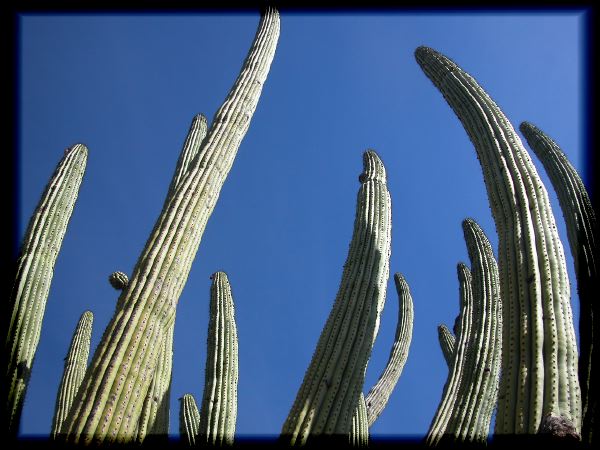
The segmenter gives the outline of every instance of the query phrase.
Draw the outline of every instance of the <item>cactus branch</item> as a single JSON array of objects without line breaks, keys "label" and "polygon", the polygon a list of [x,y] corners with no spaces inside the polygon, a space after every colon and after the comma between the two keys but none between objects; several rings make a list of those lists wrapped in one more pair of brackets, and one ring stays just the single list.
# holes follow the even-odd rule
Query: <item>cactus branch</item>
[{"label": "cactus branch", "polygon": [[443,324],[438,326],[438,337],[443,355],[448,366],[450,368],[453,362],[454,355],[455,349],[456,338],[449,329],[446,325]]},{"label": "cactus branch", "polygon": [[352,427],[350,435],[350,445],[354,447],[367,447],[369,442],[369,427],[368,414],[366,402],[364,395],[361,392],[359,399],[358,405],[352,418]]},{"label": "cactus branch", "polygon": [[181,399],[179,420],[180,436],[183,441],[186,442],[189,447],[195,447],[197,443],[197,437],[199,428],[200,416],[195,399],[192,394],[185,394]]}]

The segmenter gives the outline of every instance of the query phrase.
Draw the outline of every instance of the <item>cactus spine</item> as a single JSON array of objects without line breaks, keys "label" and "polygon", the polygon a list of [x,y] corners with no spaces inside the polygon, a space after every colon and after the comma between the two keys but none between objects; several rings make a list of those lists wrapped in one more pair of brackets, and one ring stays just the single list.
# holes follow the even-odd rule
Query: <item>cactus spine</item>
[{"label": "cactus spine", "polygon": [[454,354],[455,350],[456,338],[449,329],[446,325],[442,324],[438,326],[438,337],[440,344],[441,349],[446,362],[449,368],[452,366]]},{"label": "cactus spine", "polygon": [[574,261],[580,304],[580,320],[579,325],[580,343],[579,376],[582,398],[582,438],[591,444],[593,433],[595,410],[597,410],[598,397],[592,380],[599,371],[598,353],[594,351],[594,340],[600,335],[596,303],[598,296],[598,271],[596,261],[598,253],[598,228],[595,212],[584,184],[576,170],[556,143],[538,128],[527,122],[523,122],[519,127],[530,147],[542,163],[556,191],[566,224],[569,244]]},{"label": "cactus spine", "polygon": [[218,112],[197,156],[193,160],[172,194],[167,200],[133,272],[131,280],[119,299],[117,311],[108,325],[65,424],[69,443],[97,443],[128,442],[132,440],[158,359],[161,342],[174,319],[176,305],[186,280],[205,227],[255,109],[273,57],[279,34],[279,13],[273,8],[267,8],[262,14],[258,31],[236,83]]},{"label": "cactus spine", "polygon": [[54,439],[60,434],[62,425],[85,374],[87,367],[90,348],[93,320],[93,313],[90,311],[85,311],[80,318],[77,325],[65,360],[64,369],[56,401],[55,412],[52,424],[51,437]]},{"label": "cactus spine", "polygon": [[367,447],[369,442],[369,425],[367,405],[363,394],[361,392],[359,399],[358,405],[352,418],[352,427],[350,437],[350,445],[356,447]]},{"label": "cactus spine", "polygon": [[376,383],[371,389],[365,398],[368,418],[368,425],[372,426],[379,416],[385,407],[391,394],[395,387],[402,372],[407,359],[412,337],[414,311],[412,298],[408,284],[402,274],[396,272],[394,279],[399,301],[399,306],[398,321],[393,345],[385,369]]},{"label": "cactus spine", "polygon": [[192,394],[185,394],[181,399],[179,421],[180,433],[181,439],[185,441],[190,447],[196,446],[200,420],[200,416],[195,399]]},{"label": "cactus spine", "polygon": [[569,285],[563,248],[558,235],[547,193],[527,153],[509,121],[473,78],[440,53],[425,47],[419,47],[414,54],[420,66],[442,93],[461,121],[475,147],[481,166],[491,208],[499,238],[499,265],[502,296],[505,300],[503,311],[504,332],[503,339],[506,349],[503,353],[502,376],[495,432],[499,434],[537,433],[543,419],[559,416],[572,423],[578,431],[581,420],[580,390],[576,372],[577,352],[569,295]]},{"label": "cactus spine", "polygon": [[211,276],[212,280],[210,298],[210,315],[207,345],[207,357],[205,373],[205,380],[198,435],[197,440],[204,444],[221,446],[233,444],[237,413],[238,353],[238,343],[236,326],[234,314],[234,305],[230,286],[227,275],[223,272],[217,272]]},{"label": "cactus spine", "polygon": [[346,440],[352,429],[352,416],[357,408],[364,382],[365,370],[378,329],[380,313],[383,307],[388,279],[391,235],[391,201],[386,185],[386,177],[384,165],[374,151],[368,149],[363,156],[364,171],[359,178],[361,185],[358,193],[353,235],[336,299],[292,408],[282,428],[282,439],[291,444],[304,444],[310,436],[335,435]]},{"label": "cactus spine", "polygon": [[43,194],[30,221],[24,237],[16,267],[16,276],[11,292],[8,309],[10,316],[5,323],[7,334],[5,342],[5,379],[2,389],[2,397],[6,418],[3,426],[9,436],[17,436],[21,412],[33,361],[39,340],[46,303],[53,275],[55,263],[73,210],[85,169],[88,150],[83,144],[77,144],[66,150]]}]

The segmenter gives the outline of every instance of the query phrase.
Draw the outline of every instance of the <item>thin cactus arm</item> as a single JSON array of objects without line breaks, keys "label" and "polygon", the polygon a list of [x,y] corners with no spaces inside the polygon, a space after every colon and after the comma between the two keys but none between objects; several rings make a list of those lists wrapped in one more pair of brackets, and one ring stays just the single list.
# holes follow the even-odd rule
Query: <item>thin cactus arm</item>
[{"label": "thin cactus arm", "polygon": [[594,350],[594,340],[599,337],[597,304],[598,294],[598,257],[599,243],[598,226],[595,211],[585,186],[577,171],[555,141],[537,127],[529,122],[523,122],[519,128],[531,148],[543,165],[551,181],[558,198],[566,225],[568,239],[574,262],[580,305],[580,316],[579,329],[580,341],[579,376],[582,398],[582,438],[591,444],[593,434],[598,434],[598,421],[594,420],[598,402],[598,393],[592,380],[597,377],[600,369],[598,358],[598,350]]},{"label": "thin cactus arm", "polygon": [[547,192],[517,134],[503,113],[476,81],[453,62],[438,52],[426,47],[419,47],[415,53],[418,63],[458,116],[473,143],[480,162],[498,237],[498,261],[500,276],[504,328],[503,341],[508,351],[503,352],[502,372],[495,432],[501,434],[537,433],[543,418],[558,416],[570,421],[578,431],[581,421],[581,399],[577,371],[577,349],[570,302],[570,290],[563,248],[556,227]]},{"label": "thin cactus arm", "polygon": [[456,340],[455,336],[445,324],[438,325],[438,338],[443,355],[449,368],[452,364],[454,355]]},{"label": "thin cactus arm", "polygon": [[180,398],[179,425],[180,435],[181,440],[185,442],[189,447],[195,447],[198,442],[197,438],[198,434],[200,419],[200,414],[195,400],[192,394],[184,394],[184,396]]},{"label": "thin cactus arm", "polygon": [[238,342],[233,299],[230,285],[227,275],[223,272],[216,272],[211,277],[210,308],[204,390],[200,415],[200,422],[197,440],[203,444],[220,446],[233,444],[237,414],[238,354]]},{"label": "thin cactus arm", "polygon": [[385,167],[374,151],[368,149],[363,156],[363,172],[359,178],[361,184],[358,194],[353,234],[340,285],[333,307],[319,339],[318,344],[289,414],[283,426],[281,440],[290,445],[301,445],[311,438],[319,436],[347,436],[351,433],[352,417],[358,404],[364,383],[365,371],[378,329],[379,316],[384,304],[389,270],[391,234],[391,200],[387,189]]},{"label": "thin cactus arm", "polygon": [[365,399],[369,426],[373,425],[385,407],[400,377],[407,359],[412,338],[414,311],[412,297],[409,286],[402,274],[396,272],[394,279],[399,302],[399,309],[397,326],[394,341],[385,369],[374,386],[370,390]]},{"label": "thin cactus arm", "polygon": [[66,150],[47,185],[31,218],[24,236],[16,266],[16,274],[10,297],[3,329],[7,331],[4,350],[4,362],[5,378],[2,384],[2,401],[6,419],[3,425],[6,435],[15,437],[18,432],[21,412],[34,358],[39,340],[47,300],[53,276],[55,263],[76,201],[86,165],[88,150],[83,144],[76,144]]},{"label": "thin cactus arm", "polygon": [[134,269],[128,287],[121,294],[115,314],[109,323],[94,356],[81,388],[65,424],[68,443],[126,443],[133,439],[145,397],[149,388],[158,358],[159,348],[167,328],[173,321],[178,300],[188,275],[208,219],[214,208],[219,194],[256,107],[273,58],[279,35],[279,13],[269,6],[261,15],[261,20],[253,43],[236,82],[225,101],[217,113],[197,155],[165,205]]},{"label": "thin cactus arm", "polygon": [[367,406],[365,397],[361,392],[359,399],[358,405],[352,418],[352,427],[350,435],[350,445],[354,447],[367,447],[369,442],[369,424]]},{"label": "thin cactus arm", "polygon": [[88,363],[93,322],[93,313],[90,311],[85,311],[81,316],[75,329],[65,361],[63,373],[58,391],[51,431],[51,438],[54,439],[61,433],[61,429],[70,407],[75,396],[83,379]]}]

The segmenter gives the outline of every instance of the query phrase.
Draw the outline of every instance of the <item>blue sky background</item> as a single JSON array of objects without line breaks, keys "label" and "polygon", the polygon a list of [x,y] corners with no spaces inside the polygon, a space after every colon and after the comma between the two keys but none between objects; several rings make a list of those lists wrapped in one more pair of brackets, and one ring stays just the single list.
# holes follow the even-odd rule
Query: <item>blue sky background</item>
[{"label": "blue sky background", "polygon": [[[477,219],[496,248],[497,240],[475,151],[457,118],[415,61],[413,51],[424,44],[446,54],[477,79],[517,127],[524,119],[533,122],[559,143],[577,169],[583,170],[585,76],[583,72],[584,16],[582,12],[447,13],[357,12],[307,13],[282,11],[280,42],[256,112],[208,225],[179,304],[176,322],[171,410],[171,434],[178,435],[178,398],[189,391],[200,401],[203,387],[210,275],[220,269],[228,273],[232,285],[239,338],[238,435],[277,436],[295,397],[336,294],[350,240],[363,150],[375,148],[386,166],[393,210],[391,272],[403,272],[412,290],[415,312],[413,339],[406,367],[385,411],[371,429],[372,435],[424,436],[441,398],[447,370],[437,339],[437,324],[452,324],[458,311],[457,262],[469,263],[460,223],[466,217]],[[202,111],[210,121],[235,80],[258,25],[259,13],[226,12],[205,14],[135,15],[23,15],[20,19],[20,239],[44,187],[67,146],[82,141],[90,149],[86,173],[57,264],[23,414],[22,434],[48,435],[63,362],[77,320],[86,308],[95,313],[92,349],[97,345],[118,297],[106,279],[116,269],[130,274],[160,211],[191,117]],[[399,305],[391,276],[387,300],[367,376],[366,393],[384,368],[394,336]],[[574,275],[562,217],[551,185],[547,182],[569,266],[575,313],[578,309]],[[548,179],[533,157],[544,181]]]}]

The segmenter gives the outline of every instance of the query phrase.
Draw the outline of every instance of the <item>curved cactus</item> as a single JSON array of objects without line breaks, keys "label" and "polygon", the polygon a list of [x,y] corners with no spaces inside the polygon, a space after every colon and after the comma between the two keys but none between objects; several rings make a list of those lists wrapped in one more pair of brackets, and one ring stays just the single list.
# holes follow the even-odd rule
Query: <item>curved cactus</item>
[{"label": "curved cactus", "polygon": [[363,156],[364,171],[359,178],[361,185],[358,194],[354,230],[338,294],[294,403],[282,429],[282,441],[292,444],[304,444],[310,438],[317,436],[334,435],[346,440],[352,429],[352,417],[357,407],[363,386],[366,368],[378,329],[380,313],[383,307],[388,279],[391,235],[391,201],[387,190],[385,169],[381,161],[374,151],[368,149]]},{"label": "curved cactus", "polygon": [[54,416],[52,421],[51,436],[54,440],[60,434],[62,425],[85,374],[87,367],[90,348],[93,320],[93,313],[90,311],[85,311],[80,318],[77,325],[65,360],[64,369],[57,396]]},{"label": "curved cactus", "polygon": [[205,380],[198,435],[197,440],[204,444],[221,446],[233,444],[237,413],[238,353],[238,343],[236,326],[234,314],[234,305],[230,286],[227,275],[223,272],[216,272],[211,277],[210,314],[207,345],[207,358],[205,372]]},{"label": "curved cactus", "polygon": [[502,375],[495,432],[499,434],[537,433],[543,417],[562,416],[579,430],[581,419],[581,401],[579,383],[577,377],[577,349],[569,296],[570,292],[563,248],[559,238],[547,192],[518,136],[504,114],[472,77],[443,55],[426,47],[419,47],[415,53],[416,59],[426,74],[440,90],[461,121],[475,147],[482,169],[489,200],[499,239],[499,264],[503,310],[504,333],[503,340],[507,350],[503,352]]},{"label": "curved cactus", "polygon": [[17,436],[21,412],[33,361],[39,340],[46,303],[53,276],[54,266],[75,204],[87,161],[87,148],[81,144],[76,144],[66,150],[43,194],[30,221],[23,240],[17,264],[16,276],[12,289],[7,310],[10,315],[6,320],[4,329],[8,331],[5,342],[4,358],[5,378],[2,384],[2,400],[6,418],[3,426],[8,435]]},{"label": "curved cactus", "polygon": [[359,399],[358,405],[352,418],[352,427],[350,435],[350,445],[356,447],[367,447],[369,442],[369,425],[367,405],[363,394],[361,392]]},{"label": "curved cactus", "polygon": [[402,274],[396,272],[394,279],[399,301],[398,321],[393,345],[385,369],[376,383],[368,393],[365,399],[368,418],[368,425],[372,426],[379,416],[385,407],[397,383],[406,362],[412,338],[414,309],[412,298],[408,284]]},{"label": "curved cactus", "polygon": [[455,350],[456,338],[449,329],[446,325],[443,324],[438,326],[438,337],[440,344],[440,346],[446,362],[449,368],[452,366],[454,354]]},{"label": "curved cactus", "polygon": [[127,275],[124,272],[116,271],[109,276],[109,282],[115,290],[124,290],[127,286],[129,282]]},{"label": "curved cactus", "polygon": [[200,415],[194,398],[192,394],[185,394],[182,398],[178,399],[181,401],[180,406],[179,422],[180,434],[181,439],[187,443],[191,447],[196,446],[200,419]]},{"label": "curved cactus", "polygon": [[594,341],[600,334],[598,327],[598,313],[596,304],[598,300],[598,271],[597,264],[599,239],[596,215],[584,184],[579,175],[560,148],[552,139],[531,123],[523,122],[519,127],[529,145],[543,165],[556,191],[566,224],[569,243],[574,262],[580,305],[580,316],[579,329],[580,343],[579,376],[582,398],[582,438],[591,444],[593,433],[598,426],[594,419],[598,401],[598,395],[592,381],[599,372],[598,352],[594,350]]},{"label": "curved cactus", "polygon": [[279,13],[273,8],[267,8],[263,13],[254,41],[234,86],[216,115],[212,125],[199,151],[167,200],[133,272],[128,288],[121,293],[116,313],[108,325],[65,424],[65,430],[71,443],[97,443],[130,442],[133,438],[158,359],[160,344],[173,321],[178,300],[188,275],[208,219],[213,210],[223,184],[232,164],[242,139],[247,130],[269,70],[279,36]]}]

